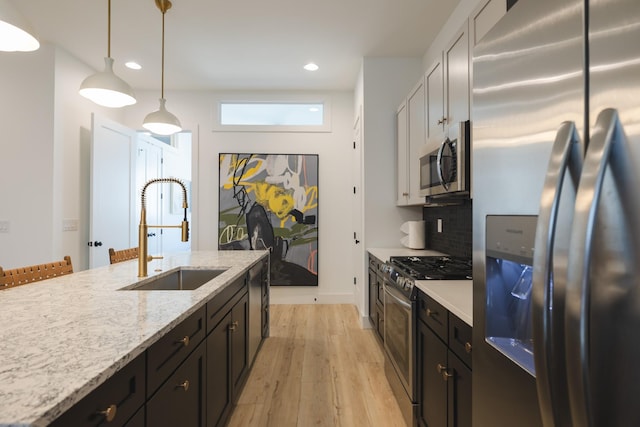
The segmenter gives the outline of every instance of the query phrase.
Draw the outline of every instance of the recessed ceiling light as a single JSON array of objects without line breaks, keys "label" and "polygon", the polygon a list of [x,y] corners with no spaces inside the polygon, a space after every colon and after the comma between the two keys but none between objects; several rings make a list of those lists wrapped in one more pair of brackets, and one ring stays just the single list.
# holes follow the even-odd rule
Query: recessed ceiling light
[{"label": "recessed ceiling light", "polygon": [[310,71],[315,71],[319,69],[318,65],[317,65],[314,63],[309,63],[304,66],[304,68],[305,70]]},{"label": "recessed ceiling light", "polygon": [[130,61],[126,63],[125,62],[125,66],[131,69],[135,70],[139,70],[142,68],[141,65],[136,62],[132,61]]}]

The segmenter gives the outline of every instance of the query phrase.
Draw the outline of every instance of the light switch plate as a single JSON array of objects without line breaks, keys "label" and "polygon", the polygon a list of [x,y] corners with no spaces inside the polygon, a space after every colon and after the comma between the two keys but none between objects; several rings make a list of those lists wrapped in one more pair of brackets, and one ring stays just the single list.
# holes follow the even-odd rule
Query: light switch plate
[{"label": "light switch plate", "polygon": [[10,221],[6,220],[0,220],[0,233],[9,233],[10,229]]},{"label": "light switch plate", "polygon": [[63,231],[77,231],[78,229],[78,222],[80,222],[76,219],[64,219],[63,222]]}]

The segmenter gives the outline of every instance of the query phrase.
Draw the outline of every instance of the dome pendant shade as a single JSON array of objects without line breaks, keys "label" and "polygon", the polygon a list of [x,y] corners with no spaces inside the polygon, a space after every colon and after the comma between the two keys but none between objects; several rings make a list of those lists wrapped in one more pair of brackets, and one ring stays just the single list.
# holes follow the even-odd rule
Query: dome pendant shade
[{"label": "dome pendant shade", "polygon": [[171,135],[182,130],[181,124],[177,117],[168,111],[165,106],[166,101],[164,98],[160,98],[160,109],[148,114],[145,118],[143,124],[144,128],[155,134],[162,135]]},{"label": "dome pendant shade", "polygon": [[40,45],[33,32],[29,24],[18,10],[7,0],[0,0],[0,51],[13,52],[17,51],[24,52],[34,51],[38,49]]},{"label": "dome pendant shade", "polygon": [[113,69],[113,59],[109,57],[105,57],[105,67],[104,71],[92,75],[86,78],[82,83],[78,93],[99,105],[112,108],[117,108],[129,105],[136,104],[136,99],[133,90],[126,82],[114,74]]}]

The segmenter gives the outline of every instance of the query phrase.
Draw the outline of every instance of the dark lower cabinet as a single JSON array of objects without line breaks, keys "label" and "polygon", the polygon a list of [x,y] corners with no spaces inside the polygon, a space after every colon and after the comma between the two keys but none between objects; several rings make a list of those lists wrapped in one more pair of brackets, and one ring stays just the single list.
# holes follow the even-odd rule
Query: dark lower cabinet
[{"label": "dark lower cabinet", "polygon": [[206,339],[207,353],[207,426],[212,427],[223,425],[227,418],[232,407],[229,367],[230,346],[228,336],[228,329],[231,322],[231,313],[229,312],[212,330]]},{"label": "dark lower cabinet", "polygon": [[236,402],[247,377],[249,364],[248,341],[248,321],[249,303],[248,294],[245,294],[234,306],[231,311],[231,324],[229,328],[230,342],[230,361],[231,383],[231,394],[232,402]]},{"label": "dark lower cabinet", "polygon": [[418,351],[422,358],[418,369],[419,381],[418,383],[420,400],[419,413],[420,425],[431,427],[447,427],[447,405],[448,395],[447,390],[448,382],[443,378],[442,370],[440,366],[443,362],[446,367],[447,355],[447,347],[440,340],[431,329],[428,328],[424,322],[419,321],[418,332]]},{"label": "dark lower cabinet", "polygon": [[200,344],[167,380],[163,384],[147,403],[147,425],[157,427],[201,427],[205,425],[206,361],[206,348],[205,344]]},{"label": "dark lower cabinet", "polygon": [[145,354],[141,354],[75,405],[67,411],[51,424],[52,427],[65,427],[128,426],[128,422],[145,403]]},{"label": "dark lower cabinet", "polygon": [[369,287],[369,317],[373,328],[377,331],[379,339],[384,340],[384,303],[383,278],[379,271],[379,267],[382,262],[369,253],[368,285]]},{"label": "dark lower cabinet", "polygon": [[124,427],[146,427],[145,414],[145,409],[146,408],[142,407],[137,412],[125,425]]},{"label": "dark lower cabinet", "polygon": [[269,319],[270,290],[269,288],[270,284],[270,266],[268,260],[263,263],[262,278],[262,337],[267,338],[270,332],[269,327],[270,322]]},{"label": "dark lower cabinet", "polygon": [[457,357],[449,350],[448,357],[448,367],[452,376],[449,380],[448,389],[448,402],[450,402],[448,409],[448,426],[462,427],[466,426],[470,427],[472,424],[471,413],[472,395],[472,371]]},{"label": "dark lower cabinet", "polygon": [[222,313],[211,317],[217,320],[220,319],[211,331],[207,338],[207,364],[208,368],[207,379],[207,427],[213,427],[225,425],[235,402],[239,395],[248,375],[248,325],[249,299],[247,291],[239,291],[228,304],[221,308]]},{"label": "dark lower cabinet", "polygon": [[[52,423],[51,427],[113,427],[216,427],[225,425],[248,377],[250,365],[249,354],[249,296],[246,278],[240,277],[226,287],[203,306],[153,344],[150,348],[123,367],[103,384],[68,410]],[[268,336],[269,328],[268,306],[269,296],[268,267],[262,274],[264,281],[260,296],[264,312],[255,314],[260,317],[262,336]]]},{"label": "dark lower cabinet", "polygon": [[[424,306],[429,308],[429,315],[419,316],[417,342],[418,361],[417,366],[417,384],[419,405],[418,412],[418,424],[422,427],[471,427],[472,403],[472,372],[469,365],[471,348],[466,338],[471,336],[471,327],[460,320],[441,306],[437,305],[423,294],[419,294],[419,299],[425,302]],[[436,318],[447,319],[447,321],[433,323],[435,314],[439,314]],[[434,325],[434,329],[424,320],[428,320]],[[457,355],[462,355],[465,361]]]}]

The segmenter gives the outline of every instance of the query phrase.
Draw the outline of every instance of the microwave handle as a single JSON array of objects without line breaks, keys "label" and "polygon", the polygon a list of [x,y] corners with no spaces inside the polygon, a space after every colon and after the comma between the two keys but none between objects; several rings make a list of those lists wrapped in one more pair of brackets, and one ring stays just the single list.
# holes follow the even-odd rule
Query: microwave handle
[{"label": "microwave handle", "polygon": [[438,176],[440,180],[440,184],[444,187],[444,189],[448,191],[449,187],[448,183],[446,183],[444,178],[441,163],[442,165],[442,155],[445,147],[449,141],[449,138],[444,138],[446,139],[442,142],[441,146],[438,151],[437,156],[436,163]]}]

